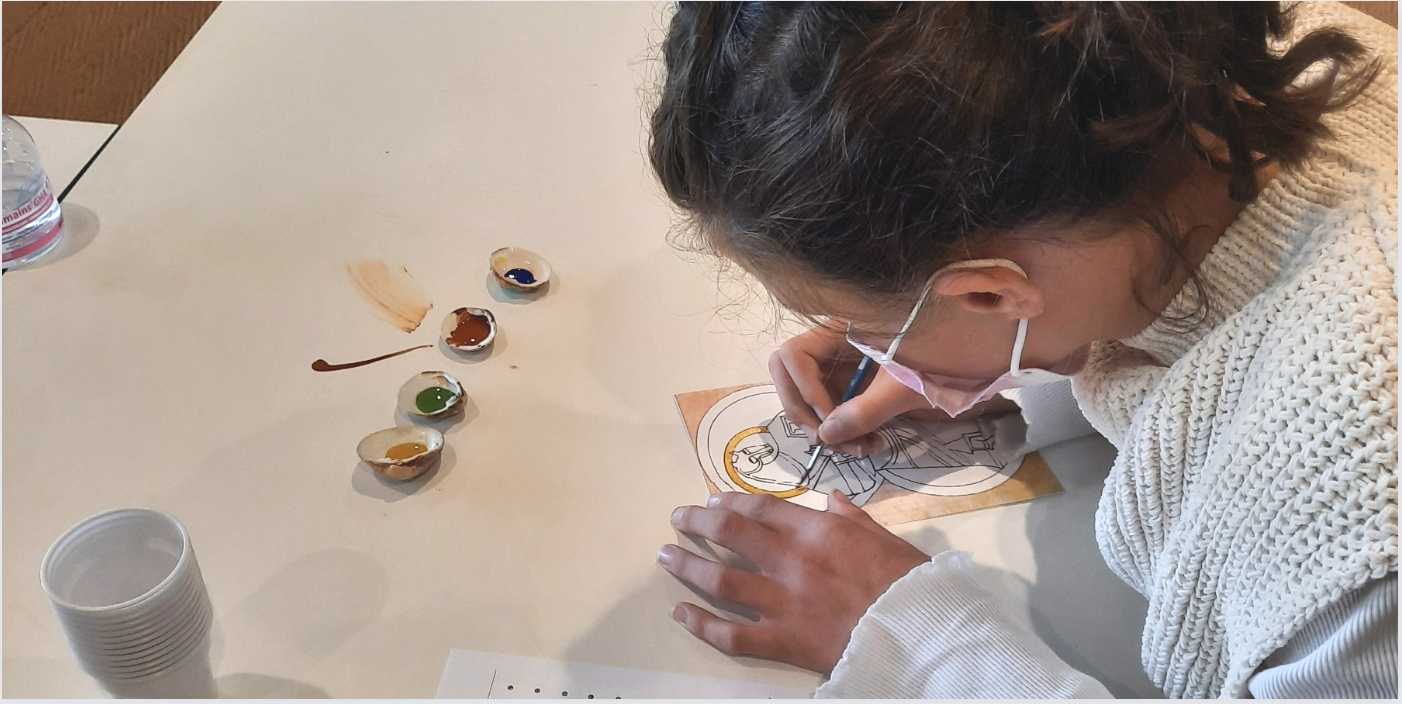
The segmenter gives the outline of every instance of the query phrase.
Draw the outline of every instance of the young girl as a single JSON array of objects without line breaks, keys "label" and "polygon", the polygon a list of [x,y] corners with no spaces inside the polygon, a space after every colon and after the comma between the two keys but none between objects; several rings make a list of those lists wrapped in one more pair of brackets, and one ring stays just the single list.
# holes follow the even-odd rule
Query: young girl
[{"label": "young girl", "polygon": [[[680,3],[664,41],[665,83],[653,120],[652,163],[671,199],[688,214],[703,242],[756,277],[779,302],[819,324],[780,348],[769,365],[788,414],[816,440],[858,455],[875,449],[872,430],[895,415],[920,409],[973,414],[999,391],[1070,377],[1083,414],[1120,450],[1097,513],[1096,536],[1108,566],[1149,600],[1141,657],[1149,675],[1169,696],[1397,697],[1397,440],[1396,32],[1334,2],[1285,9],[1274,3],[1119,3]],[[877,525],[836,493],[821,513],[763,496],[721,494],[704,507],[681,507],[672,522],[748,557],[760,571],[738,571],[666,545],[658,559],[675,576],[760,615],[755,623],[731,623],[689,603],[672,614],[690,632],[725,652],[786,661],[830,676],[818,696],[983,697],[1108,696],[1104,686],[1064,664],[971,579],[967,554],[924,555]],[[868,388],[848,404],[833,403],[862,354],[883,365]]]}]

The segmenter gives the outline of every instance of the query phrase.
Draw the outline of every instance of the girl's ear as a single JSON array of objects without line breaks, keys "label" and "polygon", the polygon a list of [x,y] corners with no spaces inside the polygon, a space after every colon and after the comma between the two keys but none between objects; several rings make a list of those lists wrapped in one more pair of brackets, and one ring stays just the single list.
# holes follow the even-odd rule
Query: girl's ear
[{"label": "girl's ear", "polygon": [[1001,315],[1012,319],[1033,318],[1043,313],[1044,303],[1041,291],[1022,274],[1006,267],[998,266],[983,267],[953,270],[940,275],[930,290],[933,294],[947,298],[947,301],[975,313]]}]

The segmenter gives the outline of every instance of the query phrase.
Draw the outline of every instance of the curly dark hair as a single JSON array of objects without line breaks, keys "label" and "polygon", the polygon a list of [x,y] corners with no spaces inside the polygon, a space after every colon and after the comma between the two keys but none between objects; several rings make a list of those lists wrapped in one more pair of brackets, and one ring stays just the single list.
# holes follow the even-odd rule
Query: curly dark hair
[{"label": "curly dark hair", "polygon": [[[840,286],[876,301],[911,295],[932,271],[974,245],[1033,224],[1139,221],[1158,234],[1165,254],[1164,281],[1186,263],[1177,245],[1183,234],[1143,199],[1149,183],[1158,191],[1187,175],[1199,158],[1230,175],[1230,197],[1244,204],[1258,195],[1256,171],[1267,163],[1295,166],[1327,132],[1320,114],[1342,107],[1376,75],[1375,63],[1303,87],[1297,79],[1320,61],[1339,69],[1362,64],[1364,47],[1336,28],[1313,31],[1282,52],[1274,45],[1289,29],[1290,11],[1275,2],[724,3],[682,2],[672,17],[662,49],[666,74],[651,122],[650,160],[668,196],[685,211],[702,248],[738,259],[754,270],[794,270],[819,287]],[[1201,142],[1202,131],[1225,144],[1230,158],[1215,157]]]}]

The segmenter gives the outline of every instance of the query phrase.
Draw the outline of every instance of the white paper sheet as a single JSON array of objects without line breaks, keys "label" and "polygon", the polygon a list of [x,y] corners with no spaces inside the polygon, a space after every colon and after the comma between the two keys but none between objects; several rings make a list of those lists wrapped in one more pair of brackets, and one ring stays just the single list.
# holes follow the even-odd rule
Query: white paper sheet
[{"label": "white paper sheet", "polygon": [[516,698],[625,699],[643,698],[658,699],[682,698],[697,699],[723,698],[772,699],[809,699],[813,693],[804,690],[739,681],[697,677],[643,670],[602,666],[465,650],[453,649],[450,654],[437,692],[437,698],[511,699]]}]

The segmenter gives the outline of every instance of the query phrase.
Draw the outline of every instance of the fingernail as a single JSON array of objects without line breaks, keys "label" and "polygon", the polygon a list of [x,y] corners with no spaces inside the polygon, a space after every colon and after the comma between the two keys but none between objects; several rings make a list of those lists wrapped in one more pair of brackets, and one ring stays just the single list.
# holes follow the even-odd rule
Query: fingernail
[{"label": "fingernail", "polygon": [[721,500],[720,494],[711,495],[708,499],[706,503],[707,507],[714,508],[718,506]]},{"label": "fingernail", "polygon": [[680,507],[675,510],[671,516],[671,523],[675,526],[680,523],[685,510],[684,507]]},{"label": "fingernail", "polygon": [[670,617],[675,621],[683,625],[686,625],[685,615],[686,613],[679,604],[671,610]]},{"label": "fingernail", "polygon": [[675,558],[675,553],[672,546],[668,545],[661,548],[658,553],[657,558],[658,563],[662,565],[670,565]]}]

